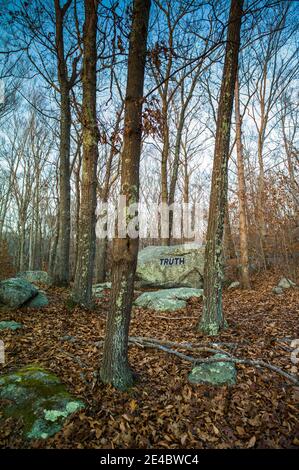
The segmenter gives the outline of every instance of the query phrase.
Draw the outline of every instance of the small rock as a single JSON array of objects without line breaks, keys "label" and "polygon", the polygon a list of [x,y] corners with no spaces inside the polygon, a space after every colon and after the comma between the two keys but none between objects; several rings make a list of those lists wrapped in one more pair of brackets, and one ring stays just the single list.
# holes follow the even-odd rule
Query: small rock
[{"label": "small rock", "polygon": [[281,278],[279,282],[277,287],[279,287],[283,289],[288,289],[297,285],[292,281],[291,280],[284,277],[285,278]]},{"label": "small rock", "polygon": [[76,338],[74,336],[70,335],[66,335],[60,338],[61,341],[65,341],[72,342],[72,343],[76,342]]},{"label": "small rock", "polygon": [[231,283],[228,287],[228,289],[233,289],[238,288],[240,287],[240,283],[239,281],[235,281]]},{"label": "small rock", "polygon": [[[236,385],[237,374],[235,364],[232,362],[215,362],[213,363],[203,363],[198,365],[194,367],[188,377],[189,382],[193,384],[207,384],[216,386],[227,385]],[[218,354],[213,355],[214,358],[225,358],[230,357],[225,354]]]},{"label": "small rock", "polygon": [[0,324],[0,330],[8,329],[12,330],[16,330],[17,329],[22,328],[22,324],[14,321],[1,321]]},{"label": "small rock", "polygon": [[283,289],[284,288],[280,287],[277,286],[273,288],[272,291],[273,293],[278,294],[278,295],[283,293]]}]

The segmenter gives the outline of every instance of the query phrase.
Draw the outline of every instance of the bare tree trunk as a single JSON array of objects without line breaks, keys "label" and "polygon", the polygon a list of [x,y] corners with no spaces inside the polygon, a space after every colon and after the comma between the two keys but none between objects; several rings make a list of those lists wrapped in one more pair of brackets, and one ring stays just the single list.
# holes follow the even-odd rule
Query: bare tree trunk
[{"label": "bare tree trunk", "polygon": [[[179,166],[180,160],[180,152],[182,136],[183,129],[185,118],[185,112],[182,111],[180,114],[180,120],[179,125],[177,130],[175,146],[174,157],[173,168],[169,191],[168,202],[169,206],[174,205],[175,196],[175,192],[177,183]],[[173,211],[169,211],[169,243],[170,245],[173,229]]]},{"label": "bare tree trunk", "polygon": [[57,254],[57,249],[59,234],[59,217],[57,217],[56,225],[54,233],[54,237],[51,241],[49,251],[49,260],[48,262],[49,268],[48,268],[50,276],[53,277],[55,265],[55,262]]},{"label": "bare tree trunk", "polygon": [[220,329],[224,327],[224,320],[222,308],[223,257],[223,232],[225,211],[227,200],[227,170],[229,153],[231,118],[233,105],[234,89],[238,66],[238,56],[240,44],[240,34],[243,0],[231,0],[224,68],[223,73],[217,119],[216,135],[214,157],[207,236],[205,255],[204,281],[203,314],[198,328],[207,335],[217,335]]},{"label": "bare tree trunk", "polygon": [[19,223],[19,270],[20,272],[25,271],[25,248],[26,232],[25,228],[26,220],[24,216],[20,216]]},{"label": "bare tree trunk", "polygon": [[64,47],[63,20],[70,1],[64,7],[60,7],[60,0],[55,0],[56,28],[56,43],[58,71],[58,76],[60,87],[60,136],[59,159],[59,206],[58,210],[59,220],[59,235],[57,249],[57,255],[55,258],[55,266],[53,279],[55,284],[63,286],[69,285],[69,266],[70,244],[70,143],[71,121],[70,94],[70,85],[68,80],[67,67],[65,58]]},{"label": "bare tree trunk", "polygon": [[88,308],[92,307],[92,286],[95,252],[96,195],[97,183],[98,137],[98,132],[96,116],[96,74],[97,52],[96,44],[97,26],[97,13],[98,3],[93,0],[85,0],[85,18],[83,38],[83,50],[84,48],[82,81],[83,91],[82,116],[83,132],[83,146],[82,177],[80,207],[80,222],[78,244],[78,254],[75,278],[72,296],[74,301]]},{"label": "bare tree trunk", "polygon": [[[105,236],[99,240],[97,250],[97,271],[96,276],[97,282],[101,283],[105,282],[106,278],[107,264],[107,256],[108,242],[108,238],[109,237]],[[107,211],[105,208],[100,215],[99,213],[99,217],[107,218]],[[103,204],[107,203],[107,197],[103,197]],[[107,229],[107,223],[106,221],[103,228],[105,232]]]},{"label": "bare tree trunk", "polygon": [[55,266],[54,283],[57,285],[68,285],[69,281],[69,262],[70,240],[70,137],[71,121],[70,104],[68,90],[62,90],[61,95],[60,135],[59,166],[59,207],[58,211],[59,221],[59,228],[60,226]]},{"label": "bare tree trunk", "polygon": [[[112,282],[111,301],[106,330],[101,376],[102,382],[111,384],[120,389],[125,389],[133,384],[134,378],[128,362],[128,335],[133,297],[134,281],[137,259],[139,238],[130,238],[128,234],[125,238],[115,238],[113,242],[112,257]],[[133,203],[139,203],[139,168],[141,148],[142,120],[142,104],[147,37],[150,5],[150,0],[134,0],[133,7],[133,16],[129,47],[128,70],[125,109],[124,137],[123,150],[121,158],[121,194],[125,196],[127,206]],[[127,223],[131,220],[128,214],[126,218]]]},{"label": "bare tree trunk", "polygon": [[[106,219],[103,228],[104,232],[106,232],[108,227],[108,213],[106,205],[108,201],[111,185],[115,180],[118,175],[118,170],[116,174],[112,179],[112,164],[114,156],[118,153],[116,145],[116,140],[120,130],[120,126],[124,107],[124,100],[122,100],[121,106],[117,113],[117,115],[113,132],[113,138],[112,143],[107,161],[106,168],[105,180],[103,186],[100,191],[100,194],[103,205],[103,210],[99,215],[99,219]],[[101,283],[105,282],[107,274],[107,260],[108,240],[108,236],[105,235],[104,237],[100,239],[98,244],[97,251],[97,269],[96,276],[97,282]]]},{"label": "bare tree trunk", "polygon": [[265,245],[266,228],[265,221],[264,205],[265,193],[265,177],[264,173],[263,150],[263,142],[264,138],[263,135],[264,131],[260,130],[258,137],[258,159],[259,169],[257,189],[257,219],[258,229],[259,249],[261,256],[263,265],[266,270]]},{"label": "bare tree trunk", "polygon": [[[167,115],[168,111],[167,106],[164,102],[162,111],[163,121],[163,145],[161,159],[161,199],[163,211],[162,211],[160,219],[161,223],[161,228],[164,227],[168,227],[169,219],[167,207],[168,205],[168,186],[167,169],[167,165],[169,153],[169,136],[168,119]],[[169,232],[165,238],[166,230],[165,229],[165,233],[161,234],[161,245],[166,246],[170,244]],[[167,101],[167,95],[164,100]]]},{"label": "bare tree trunk", "polygon": [[243,288],[250,289],[249,267],[248,244],[247,224],[246,215],[246,195],[245,184],[244,161],[242,139],[242,121],[240,112],[239,89],[238,77],[235,84],[235,106],[236,128],[236,138],[237,160],[238,182],[239,215],[239,228],[240,250],[241,274],[241,281]]},{"label": "bare tree trunk", "polygon": [[79,158],[77,166],[74,172],[75,174],[75,187],[76,195],[75,216],[75,234],[76,232],[75,239],[75,255],[74,268],[74,272],[76,272],[76,268],[78,259],[78,250],[79,242],[78,240],[80,228],[80,180],[81,164],[82,160],[81,155],[81,150],[79,153]]},{"label": "bare tree trunk", "polygon": [[223,243],[225,255],[229,259],[235,259],[236,255],[234,243],[232,235],[230,219],[229,217],[228,204],[226,204],[224,219],[224,241]]}]

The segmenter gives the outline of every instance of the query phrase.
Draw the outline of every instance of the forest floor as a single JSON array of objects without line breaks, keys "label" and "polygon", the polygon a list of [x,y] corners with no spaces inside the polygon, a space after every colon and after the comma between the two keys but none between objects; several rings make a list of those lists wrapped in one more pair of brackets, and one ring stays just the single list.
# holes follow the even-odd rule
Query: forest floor
[{"label": "forest floor", "polygon": [[[109,290],[98,302],[93,312],[68,305],[68,290],[48,288],[49,306],[39,310],[20,309],[13,312],[0,312],[0,320],[15,320],[24,324],[21,330],[0,332],[6,348],[6,365],[1,367],[1,374],[28,364],[39,364],[59,376],[72,394],[83,399],[87,405],[85,409],[72,416],[59,433],[45,441],[28,441],[22,438],[22,420],[2,419],[0,430],[0,447],[23,448],[198,448],[299,448],[298,408],[299,388],[274,372],[242,364],[237,366],[238,376],[237,386],[214,388],[210,386],[189,384],[187,376],[193,366],[180,358],[158,350],[129,345],[130,363],[139,376],[139,382],[125,394],[96,381],[96,374],[101,362],[102,348],[98,342],[103,340],[106,316],[109,303]],[[291,361],[290,339],[299,338],[299,289],[288,289],[281,295],[275,295],[271,291],[281,277],[274,273],[255,275],[252,291],[224,290],[224,312],[230,327],[216,338],[206,338],[195,330],[202,306],[201,300],[195,299],[184,309],[174,312],[161,313],[140,309],[135,309],[129,336],[140,336],[179,342],[192,342],[209,346],[212,342],[230,343],[234,343],[227,350],[239,358],[262,359],[294,375],[298,374],[297,368]]]}]

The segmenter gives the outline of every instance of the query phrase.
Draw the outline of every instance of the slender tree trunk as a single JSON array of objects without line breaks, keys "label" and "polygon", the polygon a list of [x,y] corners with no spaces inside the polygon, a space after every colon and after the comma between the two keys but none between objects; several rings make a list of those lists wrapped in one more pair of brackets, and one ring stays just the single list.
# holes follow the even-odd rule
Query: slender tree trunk
[{"label": "slender tree trunk", "polygon": [[72,295],[74,301],[88,308],[92,307],[92,286],[95,252],[95,243],[96,203],[98,147],[98,132],[96,116],[96,74],[97,52],[96,44],[97,26],[97,13],[98,3],[93,0],[85,0],[85,18],[83,38],[83,50],[84,48],[82,81],[83,93],[82,115],[83,123],[83,146],[82,177],[80,207],[80,224],[78,244],[78,255],[74,285]]},{"label": "slender tree trunk", "polygon": [[56,19],[56,34],[55,38],[56,42],[57,56],[58,78],[60,86],[60,137],[59,160],[59,204],[58,211],[60,228],[57,249],[57,255],[55,258],[55,266],[53,279],[55,285],[65,286],[69,284],[70,229],[70,144],[71,122],[70,89],[70,85],[68,78],[67,68],[64,50],[64,27],[63,22],[66,9],[60,6],[60,0],[54,0]]},{"label": "slender tree trunk", "polygon": [[19,241],[20,239],[19,246],[19,270],[20,272],[25,271],[25,247],[26,233],[25,226],[26,222],[24,217],[23,215],[20,219],[19,225],[20,229],[19,230],[20,236]]},{"label": "slender tree trunk", "polygon": [[[168,226],[169,222],[168,207],[168,186],[167,169],[167,165],[169,153],[169,138],[168,117],[167,115],[168,111],[166,103],[167,97],[166,97],[162,107],[163,125],[163,145],[161,159],[161,195],[162,211],[160,215],[161,231],[163,226],[165,231],[161,233],[161,245],[165,246],[169,245],[170,241],[169,236],[169,230]],[[166,232],[166,227],[168,229]]]},{"label": "slender tree trunk", "polygon": [[31,222],[29,236],[29,257],[28,266],[29,270],[33,270],[34,268],[34,217],[32,217]]},{"label": "slender tree trunk", "polygon": [[260,130],[258,138],[258,159],[259,169],[257,189],[257,219],[258,229],[259,249],[261,256],[263,265],[266,270],[265,244],[266,229],[264,208],[265,210],[265,179],[264,172],[263,149],[263,144],[264,136],[263,138],[264,131]]},{"label": "slender tree trunk", "polygon": [[49,267],[49,273],[52,278],[53,278],[54,274],[55,262],[57,254],[57,249],[59,234],[59,217],[57,217],[56,225],[54,233],[54,236],[50,243],[49,252],[49,259],[48,263]]},{"label": "slender tree trunk", "polygon": [[283,119],[283,123],[282,127],[283,135],[285,150],[287,158],[288,169],[290,181],[291,193],[293,201],[294,211],[294,216],[296,225],[299,225],[299,184],[296,180],[294,168],[293,158],[296,151],[293,147],[292,142],[288,141],[285,129],[285,119]]},{"label": "slender tree trunk", "polygon": [[[169,206],[172,206],[174,204],[176,187],[177,183],[179,167],[180,159],[180,152],[182,136],[183,129],[185,118],[185,112],[181,112],[179,125],[177,130],[175,146],[174,157],[173,168],[169,191],[168,202]],[[169,244],[173,235],[173,220],[174,216],[173,211],[169,211]]]},{"label": "slender tree trunk", "polygon": [[68,90],[62,90],[61,95],[60,135],[59,164],[59,206],[58,210],[59,216],[59,234],[55,267],[54,281],[55,285],[66,286],[69,282],[69,263],[70,241],[70,141],[71,119],[69,92]]},{"label": "slender tree trunk", "polygon": [[[174,153],[173,169],[170,183],[169,194],[169,205],[172,205],[174,203],[176,187],[177,186],[178,174],[180,162],[180,158],[182,137],[185,121],[187,108],[192,98],[197,81],[200,73],[201,67],[199,67],[197,72],[194,77],[192,81],[191,87],[187,96],[185,100],[183,99],[184,93],[184,87],[182,83],[182,99],[180,112],[179,117],[179,121],[176,135],[176,139]],[[171,212],[169,216],[169,240],[171,240],[173,229],[173,212]]]},{"label": "slender tree trunk", "polygon": [[225,255],[229,259],[235,259],[236,255],[234,243],[232,235],[230,219],[229,217],[228,204],[226,204],[224,219],[224,244],[223,242]]},{"label": "slender tree trunk", "polygon": [[231,0],[224,68],[223,73],[218,111],[212,180],[205,257],[204,280],[203,314],[198,328],[207,335],[217,335],[220,329],[224,327],[224,320],[222,308],[223,257],[223,232],[225,211],[227,199],[227,170],[229,153],[231,118],[233,105],[234,89],[238,66],[238,56],[240,44],[240,34],[243,0]]},{"label": "slender tree trunk", "polygon": [[[108,236],[105,236],[99,240],[97,250],[97,271],[96,276],[97,282],[101,283],[105,282],[106,278],[107,262]],[[107,218],[107,209],[105,208],[99,215],[100,218]],[[108,199],[107,196],[109,195],[105,195],[103,199],[103,203],[106,204]],[[107,228],[107,221],[106,221],[103,228],[106,232]]]},{"label": "slender tree trunk", "polygon": [[[107,161],[105,179],[103,186],[100,192],[101,198],[104,205],[102,211],[99,215],[99,219],[103,218],[106,219],[103,228],[106,233],[108,226],[108,214],[107,205],[112,182],[116,177],[112,178],[112,165],[114,157],[118,152],[116,145],[116,139],[119,134],[122,117],[124,106],[123,100],[121,106],[118,111],[113,132],[113,136],[112,143]],[[97,282],[101,283],[105,282],[107,275],[107,261],[108,239],[108,235],[100,239],[98,244],[97,251],[97,271],[96,276]]]},{"label": "slender tree trunk", "polygon": [[75,254],[74,269],[74,273],[76,272],[76,268],[78,259],[79,234],[80,228],[80,183],[81,161],[81,153],[80,151],[78,165],[75,171],[75,187],[76,195],[75,216],[75,234],[76,232],[75,239]]},{"label": "slender tree trunk", "polygon": [[[104,383],[109,383],[120,389],[125,389],[133,384],[134,378],[128,362],[128,335],[133,297],[134,281],[137,259],[139,238],[130,238],[128,234],[125,238],[115,238],[113,242],[112,257],[112,282],[111,301],[107,324],[101,372],[101,378]],[[147,37],[150,5],[150,0],[134,0],[133,7],[133,16],[129,47],[128,70],[125,109],[125,125],[123,150],[121,158],[121,194],[126,197],[127,206],[139,202],[139,168],[141,148],[142,120],[142,104]],[[128,214],[126,218],[127,224],[131,220]]]},{"label": "slender tree trunk", "polygon": [[236,128],[236,138],[237,160],[238,182],[239,215],[239,229],[240,251],[241,275],[241,281],[243,288],[250,289],[249,267],[248,244],[247,219],[246,218],[246,198],[244,162],[242,139],[242,121],[240,112],[239,89],[238,76],[235,85],[235,106]]}]

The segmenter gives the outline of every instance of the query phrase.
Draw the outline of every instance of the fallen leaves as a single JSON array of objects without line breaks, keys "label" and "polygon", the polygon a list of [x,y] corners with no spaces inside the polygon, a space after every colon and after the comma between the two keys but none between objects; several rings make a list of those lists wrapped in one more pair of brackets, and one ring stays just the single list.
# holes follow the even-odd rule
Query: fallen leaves
[{"label": "fallen leaves", "polygon": [[[10,313],[10,319],[24,323],[24,328],[15,332],[1,332],[1,339],[5,341],[7,363],[5,371],[32,363],[39,363],[56,374],[65,382],[72,393],[83,398],[87,405],[84,411],[77,414],[68,421],[61,432],[47,442],[47,447],[60,448],[205,448],[225,448],[298,447],[298,416],[299,388],[288,383],[281,377],[268,370],[261,371],[244,364],[238,365],[238,382],[236,386],[215,388],[202,385],[192,386],[186,380],[191,365],[162,351],[129,346],[129,361],[140,377],[140,382],[127,393],[122,393],[102,384],[97,380],[102,351],[95,343],[103,340],[108,302],[108,292],[97,305],[95,311],[89,312],[79,308],[66,308],[65,303],[68,294],[66,290],[49,288],[47,294],[51,300],[50,306],[37,312],[21,310]],[[224,291],[224,310],[230,327],[215,339],[233,355],[252,359],[261,358],[274,364],[289,372],[296,372],[290,360],[290,339],[299,337],[298,324],[299,291],[294,289],[283,296],[275,296],[270,292],[277,279],[275,275],[258,276],[253,285],[254,291]],[[208,346],[212,338],[205,338],[196,331],[197,318],[201,311],[201,302],[193,299],[187,307],[176,315],[190,316],[190,321],[178,321],[163,319],[157,319],[154,312],[137,309],[131,324],[130,335],[150,337],[168,341],[200,343],[204,346]],[[0,446],[14,448],[23,447],[44,447],[46,442],[25,442],[21,434],[21,424],[13,420],[5,420],[0,415]],[[7,313],[1,312],[0,319],[7,319]]]}]

